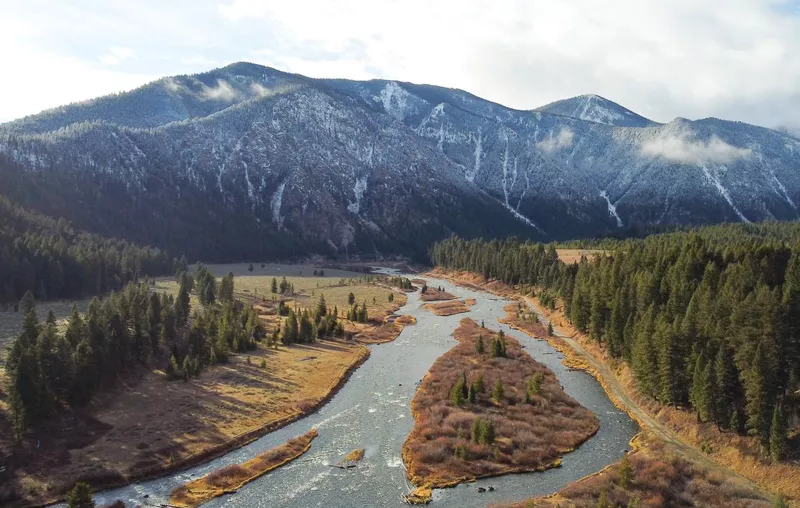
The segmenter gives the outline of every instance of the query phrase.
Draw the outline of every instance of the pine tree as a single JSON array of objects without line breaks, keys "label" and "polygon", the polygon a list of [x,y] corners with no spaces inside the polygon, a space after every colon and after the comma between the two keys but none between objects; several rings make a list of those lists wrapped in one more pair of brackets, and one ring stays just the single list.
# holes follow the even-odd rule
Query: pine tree
[{"label": "pine tree", "polygon": [[627,452],[623,457],[618,470],[619,479],[618,484],[620,488],[626,490],[630,487],[633,477],[633,470],[629,460]]},{"label": "pine tree", "polygon": [[348,304],[352,306],[355,302],[355,297],[354,293],[350,292],[348,296]]},{"label": "pine tree", "polygon": [[67,508],[93,508],[96,506],[92,496],[90,486],[86,483],[82,482],[78,482],[71,491],[67,494]]},{"label": "pine tree", "polygon": [[254,271],[254,267],[252,263],[251,263],[248,268],[249,273]]},{"label": "pine tree", "polygon": [[770,436],[769,445],[771,458],[776,462],[782,460],[785,452],[787,435],[786,428],[786,424],[782,409],[781,404],[777,403],[774,407],[770,432]]},{"label": "pine tree", "polygon": [[492,398],[495,402],[499,404],[503,402],[504,398],[504,387],[502,381],[498,380],[494,386],[492,394]]},{"label": "pine tree", "polygon": [[320,318],[325,316],[328,312],[326,302],[324,296],[324,294],[320,294],[320,298],[316,309],[316,317]]},{"label": "pine tree", "polygon": [[271,281],[271,291],[273,294],[277,294],[278,292],[278,287],[277,280],[274,276]]},{"label": "pine tree", "polygon": [[484,339],[482,334],[480,334],[477,342],[476,343],[476,352],[479,354],[484,354],[485,350]]}]

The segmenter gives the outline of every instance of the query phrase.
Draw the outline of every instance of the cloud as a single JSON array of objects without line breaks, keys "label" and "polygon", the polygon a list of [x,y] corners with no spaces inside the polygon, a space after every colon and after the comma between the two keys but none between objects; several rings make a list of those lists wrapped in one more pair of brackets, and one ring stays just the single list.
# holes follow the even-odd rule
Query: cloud
[{"label": "cloud", "polygon": [[689,133],[684,132],[679,134],[671,134],[663,135],[643,143],[641,147],[641,154],[648,157],[658,157],[682,163],[711,163],[728,164],[741,159],[749,158],[752,154],[752,150],[733,146],[727,143],[714,134],[706,141],[690,139]]},{"label": "cloud", "polygon": [[[15,50],[0,53],[0,68],[24,78],[19,85],[4,82],[0,94],[0,111],[10,118],[62,102],[118,91],[137,79],[200,72],[234,61],[247,60],[310,76],[361,79],[381,78],[456,87],[518,109],[529,109],[570,96],[588,93],[600,94],[657,121],[667,122],[676,117],[699,118],[711,116],[766,125],[800,127],[800,63],[796,50],[800,45],[800,13],[782,0],[613,0],[603,3],[592,0],[561,0],[553,2],[522,0],[384,0],[296,1],[243,0],[142,0],[135,2],[54,2],[13,1],[4,3],[0,20],[0,43]],[[64,91],[53,97],[26,83],[50,81],[53,74],[40,61],[77,64],[76,71],[57,74]],[[115,66],[100,63],[96,48],[135,47],[136,55]],[[115,73],[113,78],[95,82],[97,68],[130,71]],[[109,53],[109,63],[121,56]]]},{"label": "cloud", "polygon": [[228,102],[233,102],[241,98],[240,92],[235,89],[226,81],[218,78],[216,87],[209,87],[204,84],[201,93],[204,98],[212,100],[218,100]]},{"label": "cloud", "polygon": [[556,151],[573,146],[574,139],[574,132],[570,129],[564,126],[555,137],[551,131],[549,136],[543,140],[536,143],[537,148],[546,153],[550,154]]},{"label": "cloud", "polygon": [[99,58],[100,62],[106,65],[110,65],[114,66],[118,65],[122,62],[135,56],[135,52],[132,48],[114,46],[110,48],[107,54],[104,55]]}]

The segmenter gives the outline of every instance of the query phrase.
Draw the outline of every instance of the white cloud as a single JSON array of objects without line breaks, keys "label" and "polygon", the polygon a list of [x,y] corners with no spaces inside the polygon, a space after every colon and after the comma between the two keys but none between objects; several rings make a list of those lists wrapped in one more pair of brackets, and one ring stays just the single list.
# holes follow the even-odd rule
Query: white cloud
[{"label": "white cloud", "polygon": [[572,146],[574,141],[574,132],[570,129],[565,127],[560,130],[558,134],[554,136],[552,132],[543,140],[536,143],[537,148],[544,152],[549,154],[562,149],[567,148]]},{"label": "white cloud", "polygon": [[107,53],[99,58],[100,62],[106,65],[110,65],[114,66],[117,65],[123,61],[135,56],[135,52],[133,49],[125,47],[116,47],[111,47]]},{"label": "white cloud", "polygon": [[210,87],[203,85],[202,95],[207,99],[224,101],[228,102],[232,102],[236,100],[240,97],[240,93],[236,90],[226,81],[218,78],[216,87]]},{"label": "white cloud", "polygon": [[713,135],[706,141],[690,139],[689,133],[685,132],[677,134],[666,134],[645,142],[641,147],[641,154],[650,157],[659,157],[682,163],[711,163],[728,164],[741,159],[749,158],[752,154],[752,150],[748,148],[741,148],[730,145],[715,135]]},{"label": "white cloud", "polygon": [[[37,61],[55,62],[59,68],[75,64],[74,70],[59,74],[60,98],[84,99],[88,92],[113,93],[138,79],[204,71],[232,61],[248,60],[315,77],[384,78],[461,88],[481,96],[519,109],[529,109],[566,97],[587,93],[598,93],[657,121],[714,116],[773,126],[800,127],[800,61],[796,50],[800,45],[800,12],[791,13],[783,0],[607,0],[561,0],[553,2],[522,0],[342,0],[335,2],[316,0],[273,1],[269,0],[142,0],[134,3],[91,0],[72,2],[10,0],[4,3],[0,20],[0,43],[15,50],[0,52],[0,68],[24,78],[21,83],[52,80],[52,72]],[[33,87],[0,82],[0,112],[11,117],[41,109],[56,100]],[[126,69],[93,83],[101,64],[95,48],[135,48],[137,53],[116,67]],[[124,55],[108,52],[106,71]]]}]

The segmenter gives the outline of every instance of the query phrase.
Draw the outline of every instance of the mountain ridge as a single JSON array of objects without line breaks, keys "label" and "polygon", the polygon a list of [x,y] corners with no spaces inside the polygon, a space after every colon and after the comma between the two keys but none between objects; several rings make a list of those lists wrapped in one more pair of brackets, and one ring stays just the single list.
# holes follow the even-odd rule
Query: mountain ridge
[{"label": "mountain ridge", "polygon": [[[387,80],[313,79],[251,64],[240,63],[192,76],[162,78],[125,95],[99,98],[87,106],[67,107],[0,126],[0,156],[7,162],[0,174],[1,193],[67,218],[85,228],[103,233],[123,227],[133,240],[159,245],[179,254],[184,244],[191,255],[205,254],[220,259],[245,259],[249,253],[268,256],[307,252],[331,256],[412,254],[424,259],[428,244],[450,234],[491,237],[513,234],[527,239],[554,240],[611,234],[655,226],[798,218],[797,203],[800,198],[800,140],[770,129],[717,119],[689,120],[678,118],[664,125],[626,114],[645,125],[615,125],[542,111],[513,110],[461,90]],[[116,205],[156,216],[139,226],[112,208]],[[44,187],[54,203],[35,203]],[[199,207],[193,215],[180,208],[186,202]],[[203,231],[195,239],[181,228]],[[77,209],[69,202],[79,202],[87,210]],[[91,190],[77,188],[80,181]]]}]

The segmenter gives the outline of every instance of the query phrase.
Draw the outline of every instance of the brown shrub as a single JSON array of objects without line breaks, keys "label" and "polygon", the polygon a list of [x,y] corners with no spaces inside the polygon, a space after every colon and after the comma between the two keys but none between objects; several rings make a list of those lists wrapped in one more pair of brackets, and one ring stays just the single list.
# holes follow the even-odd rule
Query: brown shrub
[{"label": "brown shrub", "polygon": [[[443,486],[463,479],[534,470],[551,465],[564,453],[574,448],[596,432],[599,424],[597,418],[565,393],[554,374],[546,367],[533,360],[512,337],[505,336],[507,357],[490,358],[491,344],[498,332],[479,327],[472,319],[464,319],[454,334],[459,344],[439,358],[423,381],[412,403],[415,425],[404,446],[403,451],[410,478],[417,484]],[[474,403],[466,402],[458,407],[451,398],[452,388],[462,375],[466,375],[468,386],[483,375],[485,390],[478,394]],[[488,445],[471,442],[472,423],[479,418],[492,423],[496,435],[495,443]],[[541,396],[535,396],[532,405],[525,402],[528,380],[538,373],[542,373]],[[501,404],[491,400],[492,388],[498,380],[504,384],[504,396]],[[486,354],[476,353],[476,343],[481,334],[484,338]]]}]

